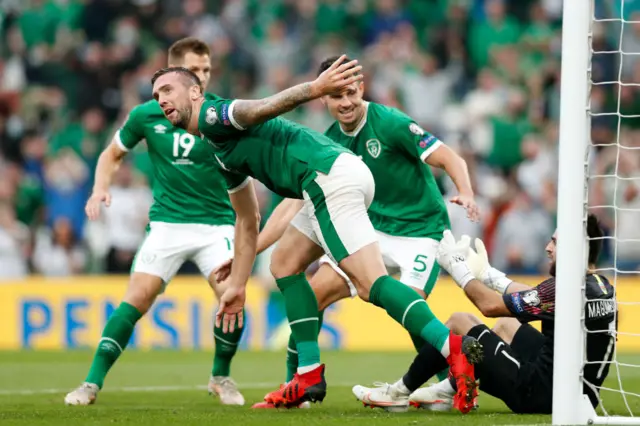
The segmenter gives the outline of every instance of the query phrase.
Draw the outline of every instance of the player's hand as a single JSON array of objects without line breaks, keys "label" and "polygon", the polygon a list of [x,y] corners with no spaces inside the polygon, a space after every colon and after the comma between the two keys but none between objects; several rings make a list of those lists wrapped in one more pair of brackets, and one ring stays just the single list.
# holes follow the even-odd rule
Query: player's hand
[{"label": "player's hand", "polygon": [[220,283],[226,280],[230,276],[232,267],[233,257],[224,262],[219,266],[212,271],[215,275],[216,282]]},{"label": "player's hand", "polygon": [[472,273],[479,279],[484,282],[487,272],[490,267],[488,256],[485,246],[482,240],[476,237],[474,244],[475,246],[475,252],[470,246],[467,253],[467,263]]},{"label": "player's hand", "polygon": [[476,222],[480,221],[480,214],[479,209],[477,205],[473,196],[465,195],[462,194],[452,197],[449,202],[462,206],[466,210],[467,216],[471,221]]},{"label": "player's hand", "polygon": [[363,76],[360,72],[362,69],[357,60],[353,60],[344,64],[347,55],[343,55],[338,59],[326,70],[321,74],[311,83],[311,87],[314,97],[318,97],[342,91],[342,89],[351,84],[362,80]]},{"label": "player's hand", "polygon": [[238,328],[243,328],[243,309],[245,302],[246,294],[244,286],[236,286],[232,285],[228,287],[220,298],[220,304],[216,316],[216,327],[222,326],[223,333],[231,332],[235,331],[236,319]]},{"label": "player's hand", "polygon": [[509,280],[506,278],[506,274],[492,267],[490,264],[486,248],[482,240],[476,237],[474,244],[475,246],[475,251],[470,247],[467,256],[467,263],[473,275],[476,277],[488,287],[494,290],[504,294],[508,285]]},{"label": "player's hand", "polygon": [[469,282],[475,278],[466,261],[466,258],[470,249],[470,238],[464,234],[459,241],[456,241],[451,231],[445,230],[436,254],[438,264],[449,273],[449,274],[460,287],[464,288]]},{"label": "player's hand", "polygon": [[94,191],[87,202],[85,207],[85,211],[87,215],[90,220],[95,220],[99,218],[101,205],[103,202],[107,208],[111,203],[111,194],[107,191]]}]

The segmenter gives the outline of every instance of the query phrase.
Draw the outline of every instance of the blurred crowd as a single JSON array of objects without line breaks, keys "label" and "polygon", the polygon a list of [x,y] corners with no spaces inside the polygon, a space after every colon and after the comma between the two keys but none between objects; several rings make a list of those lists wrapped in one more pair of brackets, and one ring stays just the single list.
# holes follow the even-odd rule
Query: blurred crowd
[{"label": "blurred crowd", "polygon": [[[460,207],[450,206],[453,231],[484,238],[495,267],[514,273],[546,272],[544,247],[555,227],[560,80],[562,0],[0,0],[0,279],[14,279],[33,273],[54,276],[99,272],[126,272],[144,234],[154,174],[142,143],[115,176],[113,202],[100,223],[87,223],[83,208],[90,191],[97,157],[132,107],[151,98],[150,75],[166,63],[166,47],[184,36],[198,36],[211,45],[213,66],[211,91],[225,97],[261,97],[314,77],[317,66],[325,57],[345,52],[364,64],[367,99],[398,107],[463,155],[468,162],[483,219],[471,224]],[[591,137],[592,141],[590,202],[611,234],[626,241],[607,245],[607,258],[617,257],[617,268],[635,270],[640,264],[640,189],[634,179],[640,169],[640,90],[640,11],[640,0],[596,0],[595,18],[608,20],[594,23],[592,45]],[[331,122],[319,100],[291,112],[287,117],[322,132]],[[265,220],[278,200],[261,187],[260,198]],[[449,179],[436,173],[445,198],[455,194]]]}]

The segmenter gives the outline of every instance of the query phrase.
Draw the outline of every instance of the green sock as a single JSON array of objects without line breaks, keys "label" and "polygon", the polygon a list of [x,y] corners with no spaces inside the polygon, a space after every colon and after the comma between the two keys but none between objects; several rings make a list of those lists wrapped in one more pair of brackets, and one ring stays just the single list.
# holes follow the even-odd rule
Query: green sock
[{"label": "green sock", "polygon": [[298,368],[312,365],[320,362],[320,356],[317,338],[318,336],[318,304],[315,295],[304,274],[304,273],[299,274],[282,278],[276,280],[277,285],[284,297],[286,312],[298,353]]},{"label": "green sock", "polygon": [[383,276],[376,280],[370,290],[369,301],[377,306],[384,308],[391,317],[398,322],[413,335],[420,336],[447,357],[449,351],[445,346],[449,336],[449,329],[437,319],[431,311],[428,305],[417,292],[389,276]]},{"label": "green sock", "polygon": [[297,370],[298,364],[298,354],[293,334],[291,334],[288,343],[287,347],[286,366],[286,383],[290,382],[293,378]]},{"label": "green sock", "polygon": [[[287,372],[286,377],[286,382],[290,382],[293,378],[295,373],[296,373],[299,362],[298,359],[298,354],[295,341],[292,334],[291,334],[288,342],[287,349],[286,368]],[[318,325],[319,334],[322,327],[324,311],[320,311],[318,315],[319,324]]]},{"label": "green sock", "polygon": [[96,384],[100,389],[103,386],[105,377],[111,367],[125,349],[133,333],[136,322],[143,316],[138,309],[126,302],[122,302],[110,317],[104,329],[95,354],[88,374],[85,380],[86,382]]},{"label": "green sock", "polygon": [[239,329],[236,321],[234,332],[224,334],[221,327],[214,327],[213,333],[215,346],[215,351],[212,370],[212,376],[224,376],[226,377],[230,375],[230,368],[231,362],[236,352],[243,333],[244,327]]},{"label": "green sock", "polygon": [[448,367],[447,369],[443,370],[438,373],[437,374],[438,381],[440,382],[444,380],[448,377],[449,371]]}]

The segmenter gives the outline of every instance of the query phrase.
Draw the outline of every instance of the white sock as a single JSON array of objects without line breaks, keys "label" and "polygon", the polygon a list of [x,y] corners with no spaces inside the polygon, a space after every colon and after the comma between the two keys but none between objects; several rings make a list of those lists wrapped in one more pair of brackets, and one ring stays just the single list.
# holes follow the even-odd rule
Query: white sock
[{"label": "white sock", "polygon": [[320,365],[319,363],[315,363],[307,366],[297,368],[297,373],[301,375],[309,372],[319,367]]},{"label": "white sock", "polygon": [[444,393],[450,396],[454,396],[456,392],[452,386],[451,382],[448,378],[438,383],[433,385],[434,388],[438,390],[438,392]]},{"label": "white sock", "polygon": [[448,336],[443,346],[440,350],[441,354],[447,359],[450,354],[450,347],[449,342],[449,338]]},{"label": "white sock", "polygon": [[411,391],[408,389],[404,383],[402,377],[401,379],[394,383],[393,385],[397,392],[403,395],[410,395]]}]

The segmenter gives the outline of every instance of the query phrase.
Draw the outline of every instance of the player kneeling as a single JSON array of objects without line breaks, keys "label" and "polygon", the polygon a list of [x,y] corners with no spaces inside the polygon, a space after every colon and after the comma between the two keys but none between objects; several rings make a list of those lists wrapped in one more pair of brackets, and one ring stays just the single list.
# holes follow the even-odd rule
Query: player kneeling
[{"label": "player kneeling", "polygon": [[[550,278],[534,287],[512,281],[503,273],[491,267],[482,241],[476,240],[476,252],[469,247],[470,239],[464,235],[457,243],[452,234],[447,231],[438,251],[438,262],[452,277],[478,309],[487,317],[502,317],[491,330],[479,318],[467,313],[454,313],[446,324],[454,333],[474,337],[482,344],[484,356],[482,362],[475,364],[475,374],[480,383],[480,389],[501,400],[515,413],[551,413],[553,393],[553,372],[556,250],[557,232],[545,248],[550,261]],[[589,241],[589,268],[586,272],[586,288],[585,323],[587,330],[586,356],[591,362],[584,367],[584,392],[595,408],[598,404],[598,390],[607,376],[613,353],[611,349],[615,341],[616,317],[617,310],[613,288],[606,278],[593,273],[602,245],[603,234],[595,216],[589,214],[587,226]],[[424,389],[417,389],[447,365],[438,352],[425,345],[415,359],[406,375],[394,384],[376,388],[354,387],[353,391],[359,399],[370,405],[385,407],[391,402],[398,407],[411,405],[436,411],[450,410],[455,392],[455,383],[447,379]],[[541,333],[527,323],[541,320]]]}]

